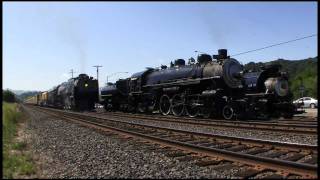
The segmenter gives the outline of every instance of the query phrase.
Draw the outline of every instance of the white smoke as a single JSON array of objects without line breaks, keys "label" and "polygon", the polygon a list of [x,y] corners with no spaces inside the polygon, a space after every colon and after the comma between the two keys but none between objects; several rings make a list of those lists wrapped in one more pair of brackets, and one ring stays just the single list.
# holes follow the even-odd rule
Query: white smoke
[{"label": "white smoke", "polygon": [[47,6],[39,6],[37,10],[40,15],[45,22],[42,24],[50,23],[55,27],[49,30],[56,34],[57,39],[61,41],[61,44],[65,43],[69,45],[73,51],[77,60],[78,64],[74,64],[74,66],[68,68],[73,68],[78,69],[80,65],[80,73],[85,73],[86,69],[87,53],[87,37],[85,31],[85,26],[79,18],[75,16],[70,14],[64,9],[59,8],[55,6]]},{"label": "white smoke", "polygon": [[203,22],[206,27],[207,25],[207,29],[209,36],[210,40],[212,41],[213,45],[215,45],[217,49],[227,49],[229,44],[228,42],[228,38],[233,30],[234,31],[235,31],[234,27],[229,24],[230,23],[226,21],[222,18],[223,14],[219,14],[214,8],[210,10],[204,10],[204,13],[202,17]]},{"label": "white smoke", "polygon": [[86,51],[87,47],[87,43],[85,37],[86,37],[82,26],[80,26],[79,22],[80,21],[75,18],[70,16],[65,16],[67,17],[60,17],[62,18],[57,21],[57,31],[59,36],[61,36],[62,40],[67,43],[74,49],[77,56],[80,67],[80,73],[85,73],[86,71],[87,52]]}]

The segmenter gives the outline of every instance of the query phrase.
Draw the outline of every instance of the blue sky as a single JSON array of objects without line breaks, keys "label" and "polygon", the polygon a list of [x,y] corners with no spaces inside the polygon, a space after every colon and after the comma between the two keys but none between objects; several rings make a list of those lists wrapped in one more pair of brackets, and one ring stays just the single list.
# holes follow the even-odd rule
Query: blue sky
[{"label": "blue sky", "polygon": [[[70,69],[74,69],[77,76],[81,71],[95,77],[96,77],[96,70],[93,65],[103,65],[99,72],[99,80],[100,86],[106,84],[106,75],[118,72],[130,72],[127,74],[121,73],[108,78],[112,82],[119,78],[125,78],[136,72],[142,71],[146,67],[155,67],[164,64],[169,64],[172,60],[180,58],[188,59],[196,56],[195,50],[216,54],[218,48],[227,48],[230,55],[317,33],[317,2],[311,2],[38,2],[3,2],[3,88],[26,90],[47,90],[69,78]],[[317,56],[317,36],[307,39],[234,57],[243,63],[274,60],[280,58],[295,60]]]}]

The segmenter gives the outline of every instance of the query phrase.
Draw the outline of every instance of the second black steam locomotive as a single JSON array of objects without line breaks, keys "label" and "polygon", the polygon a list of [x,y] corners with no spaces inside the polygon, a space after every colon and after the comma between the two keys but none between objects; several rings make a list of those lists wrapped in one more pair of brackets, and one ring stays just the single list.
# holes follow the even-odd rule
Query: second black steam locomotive
[{"label": "second black steam locomotive", "polygon": [[258,72],[246,72],[241,64],[235,59],[228,57],[226,49],[219,49],[217,55],[202,54],[198,56],[196,63],[192,58],[186,66],[184,59],[177,59],[171,67],[163,66],[160,69],[148,68],[144,71],[133,74],[130,78],[118,80],[115,84],[109,84],[101,90],[101,95],[104,100],[104,105],[106,110],[119,110],[129,112],[141,112],[141,113],[158,111],[164,115],[172,114],[176,116],[187,115],[191,117],[201,116],[206,117],[222,117],[226,119],[234,119],[263,118],[278,117],[282,116],[288,118],[297,113],[296,108],[292,103],[292,95],[289,90],[287,73],[279,71],[281,67],[277,65],[267,66],[263,68]]},{"label": "second black steam locomotive", "polygon": [[27,103],[57,108],[64,109],[69,109],[82,111],[85,110],[93,110],[95,107],[95,103],[99,102],[99,97],[98,81],[89,76],[85,74],[81,74],[75,78],[71,78],[66,82],[62,83],[48,91],[43,92],[31,98],[31,100]]}]

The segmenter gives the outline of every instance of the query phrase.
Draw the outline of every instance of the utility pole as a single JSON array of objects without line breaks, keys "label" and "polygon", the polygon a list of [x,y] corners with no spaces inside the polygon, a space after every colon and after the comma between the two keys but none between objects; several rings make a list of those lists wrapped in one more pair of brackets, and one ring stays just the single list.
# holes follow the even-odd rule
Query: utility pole
[{"label": "utility pole", "polygon": [[102,101],[101,96],[101,92],[99,86],[99,82],[98,78],[99,74],[99,67],[103,67],[99,65],[96,65],[92,67],[96,67],[97,71],[97,79],[98,83],[99,95],[99,101]]},{"label": "utility pole", "polygon": [[73,73],[75,73],[72,68],[71,71],[68,73],[71,73],[73,79]]},{"label": "utility pole", "polygon": [[97,79],[98,81],[98,77],[99,67],[103,67],[104,66],[97,65],[92,67],[96,67],[97,69]]}]

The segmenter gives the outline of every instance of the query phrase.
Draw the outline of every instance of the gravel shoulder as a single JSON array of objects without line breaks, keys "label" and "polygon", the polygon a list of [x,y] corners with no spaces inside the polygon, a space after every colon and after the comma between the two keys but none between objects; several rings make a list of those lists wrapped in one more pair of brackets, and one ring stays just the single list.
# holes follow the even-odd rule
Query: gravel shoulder
[{"label": "gravel shoulder", "polygon": [[193,160],[182,160],[178,158],[168,157],[165,152],[158,150],[149,150],[145,147],[152,147],[156,145],[147,146],[133,140],[128,140],[115,135],[105,135],[90,129],[55,118],[51,117],[46,114],[34,110],[28,107],[25,107],[30,116],[25,127],[25,133],[29,140],[30,147],[39,170],[38,175],[39,178],[235,178],[235,173],[242,169],[237,166],[234,167],[227,164],[203,167],[197,166]]}]

